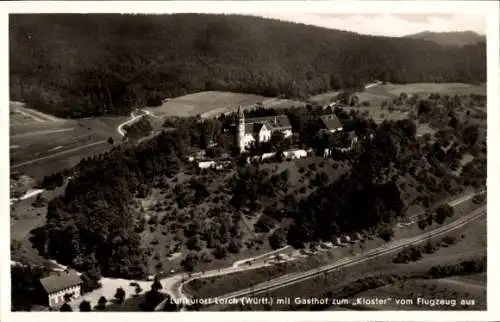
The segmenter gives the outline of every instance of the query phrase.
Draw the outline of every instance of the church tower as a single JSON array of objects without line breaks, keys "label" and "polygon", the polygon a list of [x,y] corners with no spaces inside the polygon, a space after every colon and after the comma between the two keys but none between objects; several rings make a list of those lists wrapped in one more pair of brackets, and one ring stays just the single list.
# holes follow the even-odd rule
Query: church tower
[{"label": "church tower", "polygon": [[245,150],[245,145],[244,141],[245,133],[245,117],[243,112],[241,108],[241,106],[238,107],[237,118],[237,125],[236,140],[239,148],[241,152]]}]

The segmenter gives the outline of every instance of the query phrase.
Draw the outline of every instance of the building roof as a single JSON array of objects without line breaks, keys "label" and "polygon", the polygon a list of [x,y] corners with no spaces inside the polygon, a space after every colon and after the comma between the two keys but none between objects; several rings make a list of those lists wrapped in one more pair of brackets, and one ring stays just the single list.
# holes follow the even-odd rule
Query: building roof
[{"label": "building roof", "polygon": [[278,130],[283,130],[290,129],[292,128],[291,124],[287,115],[280,115],[276,116],[260,117],[246,119],[245,122],[247,124],[253,123],[257,123],[266,124],[266,125],[271,131]]},{"label": "building roof", "polygon": [[327,115],[324,115],[320,117],[323,123],[328,130],[332,130],[342,128],[342,124],[341,123],[335,114],[331,114]]},{"label": "building roof", "polygon": [[245,133],[247,133],[258,134],[264,125],[268,126],[268,124],[266,123],[246,123],[245,126]]},{"label": "building roof", "polygon": [[48,294],[53,293],[59,291],[63,289],[82,284],[82,281],[74,269],[66,272],[58,272],[47,277],[40,279],[40,281],[43,287]]}]

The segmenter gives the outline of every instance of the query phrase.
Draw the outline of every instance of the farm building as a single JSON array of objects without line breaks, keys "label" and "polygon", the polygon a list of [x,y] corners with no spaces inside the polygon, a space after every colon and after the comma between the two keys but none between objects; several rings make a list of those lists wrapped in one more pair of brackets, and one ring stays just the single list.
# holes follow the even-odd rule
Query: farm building
[{"label": "farm building", "polygon": [[343,128],[341,123],[335,114],[330,114],[328,115],[324,115],[320,117],[321,120],[323,124],[325,130],[331,133],[336,133],[334,132],[342,131]]},{"label": "farm building", "polygon": [[40,282],[46,294],[47,304],[51,307],[56,307],[66,302],[70,298],[78,298],[81,294],[81,289],[82,281],[78,275],[75,270],[68,270],[70,271],[60,272],[41,279],[40,278]]},{"label": "farm building", "polygon": [[292,127],[287,115],[283,115],[245,119],[244,114],[240,107],[238,110],[238,120],[236,138],[240,151],[244,151],[248,146],[254,142],[265,142],[269,141],[273,133],[279,132],[283,133],[284,137],[290,137],[292,134]]},{"label": "farm building", "polygon": [[307,157],[307,151],[300,149],[298,150],[294,150],[284,151],[283,154],[283,158],[289,160],[299,159]]}]

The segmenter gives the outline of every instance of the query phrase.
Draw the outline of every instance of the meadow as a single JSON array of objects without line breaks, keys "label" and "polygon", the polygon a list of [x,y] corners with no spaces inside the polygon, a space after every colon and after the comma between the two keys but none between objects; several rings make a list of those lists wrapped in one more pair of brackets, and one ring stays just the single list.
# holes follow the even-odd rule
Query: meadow
[{"label": "meadow", "polygon": [[[130,117],[101,117],[75,120],[65,119],[60,119],[32,110],[23,108],[21,103],[11,102],[10,106],[11,110],[10,124],[9,128],[10,132],[10,166],[11,170],[19,171],[37,179],[43,178],[44,176],[76,165],[81,159],[102,153],[112,146],[106,142],[110,137],[118,143],[122,138],[115,128]],[[18,112],[22,110],[24,114]]]},{"label": "meadow", "polygon": [[176,116],[180,117],[199,116],[206,118],[213,117],[223,113],[235,112],[240,104],[243,109],[253,107],[254,104],[261,103],[267,108],[272,108],[279,109],[288,108],[292,106],[305,106],[304,102],[285,99],[265,97],[258,95],[217,91],[205,91],[173,98],[167,100],[159,107],[149,107],[145,109],[160,117],[167,116]]},{"label": "meadow", "polygon": [[153,113],[157,116],[173,116],[184,117],[201,115],[200,116],[208,117],[220,113],[226,113],[237,109],[238,105],[242,105],[243,107],[252,105],[258,102],[261,102],[269,98],[257,95],[227,92],[213,91],[205,91],[168,99],[160,107],[148,107],[147,110]]}]

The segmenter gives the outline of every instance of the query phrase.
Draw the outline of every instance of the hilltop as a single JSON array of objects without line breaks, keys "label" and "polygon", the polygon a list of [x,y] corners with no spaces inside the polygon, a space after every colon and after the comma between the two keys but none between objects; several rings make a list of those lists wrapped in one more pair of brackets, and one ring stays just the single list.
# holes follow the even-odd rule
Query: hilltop
[{"label": "hilltop", "polygon": [[486,37],[477,33],[472,31],[452,32],[434,32],[426,31],[423,32],[406,36],[406,38],[417,39],[424,40],[436,43],[440,45],[447,46],[456,46],[475,45],[478,43],[486,41]]},{"label": "hilltop", "polygon": [[103,115],[128,115],[131,109],[138,106],[159,106],[164,98],[202,91],[216,90],[256,94],[269,97],[302,98],[334,89],[357,88],[369,81],[376,79],[398,83],[421,82],[478,82],[486,80],[486,48],[484,43],[459,48],[442,46],[417,39],[378,37],[254,17],[233,15],[175,14],[171,15],[67,14],[10,15],[10,99],[26,102],[27,106],[56,116],[76,118]]}]

